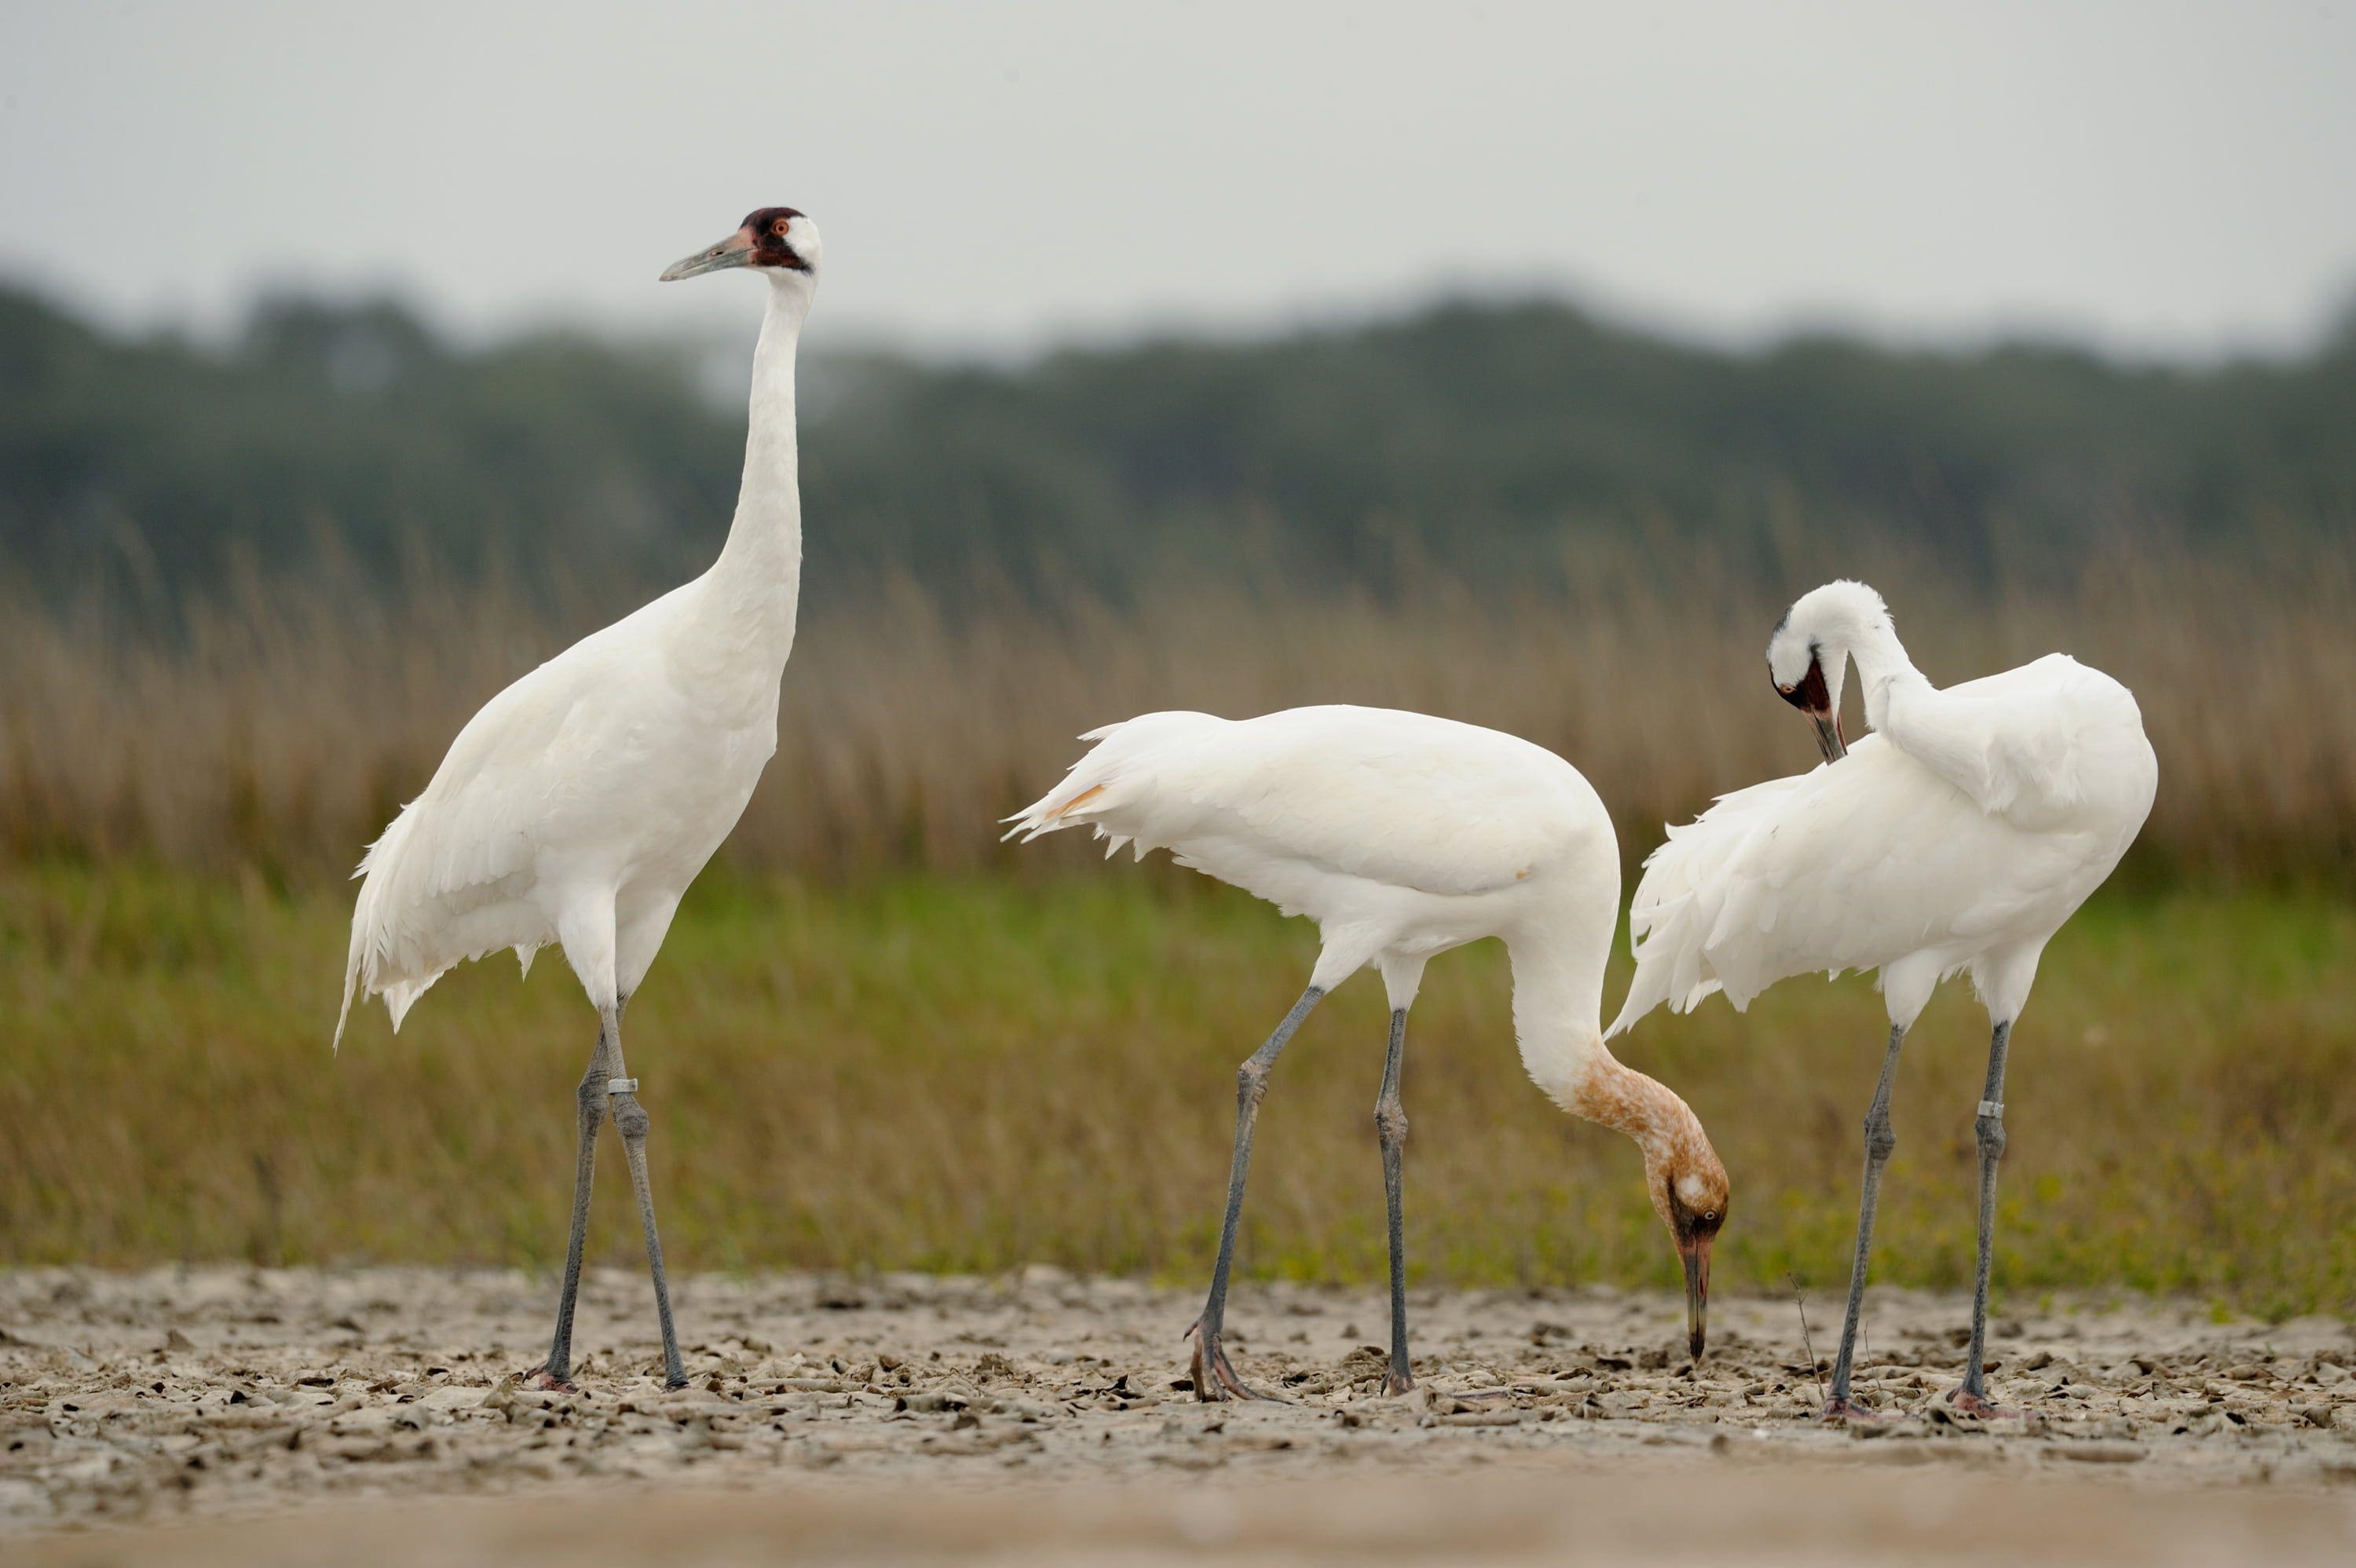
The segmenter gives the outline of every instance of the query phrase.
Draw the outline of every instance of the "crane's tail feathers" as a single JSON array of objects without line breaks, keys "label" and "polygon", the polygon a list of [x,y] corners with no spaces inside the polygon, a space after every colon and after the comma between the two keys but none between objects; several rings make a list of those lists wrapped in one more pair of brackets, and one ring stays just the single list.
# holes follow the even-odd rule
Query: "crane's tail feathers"
[{"label": "crane's tail feathers", "polygon": [[1012,824],[1005,837],[1028,840],[1083,822],[1108,841],[1107,857],[1130,846],[1139,859],[1159,845],[1152,805],[1173,755],[1194,742],[1206,729],[1225,722],[1194,711],[1151,713],[1093,730],[1079,737],[1092,747],[1044,798],[1002,821]]},{"label": "crane's tail feathers", "polygon": [[356,964],[348,964],[339,1010],[331,1042],[331,1054],[339,1054],[340,1041],[347,1026],[358,981],[358,967]]},{"label": "crane's tail feathers", "polygon": [[[1102,743],[1138,722],[1132,719],[1104,725],[1081,734],[1078,739],[1092,746],[1047,795],[1023,810],[1000,820],[1010,825],[1001,842],[1019,837],[1024,843],[1073,824],[1075,811],[1100,800],[1117,774]],[[1094,813],[1085,813],[1076,820],[1087,820]]]},{"label": "crane's tail feathers", "polygon": [[338,1052],[353,1004],[377,996],[384,999],[396,1033],[408,1009],[439,975],[439,970],[422,978],[397,978],[386,972],[392,960],[394,916],[386,908],[413,824],[411,809],[406,806],[366,852],[354,874],[362,883],[355,906],[342,997],[330,1049]]},{"label": "crane's tail feathers", "polygon": [[1079,770],[1076,768],[1074,776],[1069,776],[1046,796],[1027,808],[1001,820],[1013,825],[1001,837],[1001,842],[1021,836],[1023,843],[1069,825],[1066,819],[1073,811],[1103,794],[1106,787],[1102,783],[1068,794]]},{"label": "crane's tail feathers", "polygon": [[1672,1013],[1689,1013],[1709,997],[1723,991],[1722,983],[1715,979],[1704,980],[1682,994],[1671,995],[1656,984],[1646,981],[1640,976],[1640,983],[1633,983],[1620,1012],[1604,1034],[1606,1040],[1618,1037],[1665,1001]]}]

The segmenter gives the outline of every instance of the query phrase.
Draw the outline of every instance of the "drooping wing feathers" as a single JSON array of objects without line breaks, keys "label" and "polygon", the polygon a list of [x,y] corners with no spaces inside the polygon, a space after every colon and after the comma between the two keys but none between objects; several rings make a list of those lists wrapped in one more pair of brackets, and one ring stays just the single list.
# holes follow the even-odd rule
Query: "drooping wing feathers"
[{"label": "drooping wing feathers", "polygon": [[1726,896],[1715,879],[1736,856],[1747,837],[1805,775],[1767,781],[1720,797],[1694,823],[1667,827],[1667,838],[1648,856],[1630,909],[1630,949],[1640,960],[1622,1010],[1608,1034],[1615,1035],[1665,1000],[1674,1011],[1686,1012],[1721,987],[1708,964],[1703,939],[1715,924]]},{"label": "drooping wing feathers", "polygon": [[336,1040],[339,1042],[354,998],[382,994],[396,1031],[408,1008],[448,967],[516,943],[509,923],[491,918],[532,867],[535,827],[546,837],[550,820],[562,816],[567,781],[597,743],[601,717],[589,698],[599,679],[594,638],[541,666],[491,699],[461,731],[424,791],[404,807],[362,859]]}]

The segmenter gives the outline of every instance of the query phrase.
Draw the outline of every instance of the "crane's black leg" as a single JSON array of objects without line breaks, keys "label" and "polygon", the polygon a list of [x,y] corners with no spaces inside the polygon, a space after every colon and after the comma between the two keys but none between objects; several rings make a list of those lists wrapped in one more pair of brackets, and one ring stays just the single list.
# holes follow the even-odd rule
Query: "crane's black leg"
[{"label": "crane's black leg", "polygon": [[1225,1306],[1248,1167],[1257,1110],[1265,1094],[1269,1071],[1298,1028],[1325,993],[1313,984],[1306,990],[1267,1040],[1238,1070],[1237,1125],[1226,1205],[1207,1306],[1189,1332],[1194,1342],[1191,1371],[1197,1401],[1268,1398],[1245,1385],[1229,1362],[1221,1342]]},{"label": "crane's black leg", "polygon": [[1986,1417],[2000,1413],[1987,1399],[1984,1368],[1987,1311],[1991,1267],[1995,1203],[1998,1164],[2007,1143],[2002,1119],[2004,1078],[2010,1025],[2009,1020],[1994,1025],[1983,1099],[1978,1106],[1975,1125],[1978,1148],[1980,1175],[1976,1282],[1971,1334],[1965,1381],[1950,1400],[1958,1410]]},{"label": "crane's black leg", "polygon": [[577,1148],[576,1171],[567,1255],[552,1341],[547,1359],[526,1375],[544,1388],[571,1392],[571,1337],[582,1270],[592,1194],[595,1144],[607,1104],[606,1084],[618,1068],[618,1009],[602,1017],[597,1044],[576,1090]]},{"label": "crane's black leg", "polygon": [[1832,1419],[1870,1418],[1874,1413],[1854,1404],[1849,1397],[1853,1361],[1868,1273],[1871,1237],[1882,1170],[1897,1143],[1888,1111],[1904,1034],[1902,1026],[1892,1025],[1878,1087],[1864,1125],[1866,1154],[1850,1285],[1841,1339],[1835,1364],[1832,1387],[1824,1415]]},{"label": "crane's black leg", "polygon": [[610,1061],[614,1076],[605,1085],[616,1125],[623,1140],[642,1227],[656,1299],[663,1354],[666,1388],[683,1389],[687,1381],[678,1347],[644,1149],[651,1121],[637,1098],[637,1080],[626,1077],[617,1031]]},{"label": "crane's black leg", "polygon": [[1391,1327],[1390,1366],[1385,1381],[1385,1393],[1397,1395],[1410,1392],[1415,1386],[1408,1353],[1406,1312],[1402,1189],[1403,1151],[1409,1125],[1399,1094],[1408,1009],[1401,1007],[1392,1011],[1385,1071],[1375,1115],[1383,1163],[1387,1199]]}]

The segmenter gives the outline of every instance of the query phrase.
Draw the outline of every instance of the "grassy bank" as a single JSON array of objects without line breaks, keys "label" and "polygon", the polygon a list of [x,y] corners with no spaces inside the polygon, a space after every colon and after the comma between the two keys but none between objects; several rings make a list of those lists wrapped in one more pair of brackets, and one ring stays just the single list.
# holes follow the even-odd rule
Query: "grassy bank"
[{"label": "grassy bank", "polygon": [[[628,1021],[629,1066],[645,1080],[667,1250],[682,1264],[994,1269],[1030,1260],[1192,1280],[1207,1269],[1231,1126],[1232,1070],[1295,997],[1314,947],[1312,930],[1183,874],[1122,866],[1023,885],[998,878],[895,880],[845,892],[736,876],[698,887]],[[553,954],[521,986],[503,958],[445,977],[396,1040],[371,1008],[335,1058],[327,1050],[349,901],[342,889],[282,893],[262,880],[48,863],[0,869],[0,1261],[552,1261],[561,1251],[572,1086],[591,1045],[592,1019]],[[1998,1275],[2007,1288],[2107,1285],[2197,1292],[2262,1312],[2356,1307],[2356,916],[2339,901],[2286,895],[2101,896],[2052,946],[2013,1059]],[[1409,1036],[1409,1235],[1418,1275],[1461,1284],[1670,1281],[1672,1257],[1639,1191],[1634,1152],[1616,1136],[1564,1119],[1522,1079],[1511,1040],[1503,953],[1488,944],[1435,963]],[[1648,1020],[1622,1053],[1681,1090],[1708,1123],[1737,1186],[1718,1275],[1720,1289],[1837,1288],[1853,1215],[1858,1132],[1882,1034],[1878,997],[1858,980],[1790,982],[1740,1018],[1718,1003],[1693,1019]],[[1380,988],[1361,980],[1325,1006],[1280,1068],[1265,1113],[1241,1263],[1258,1274],[1370,1280],[1382,1270],[1381,1189],[1369,1117],[1382,1056]],[[1879,1277],[1947,1286],[1968,1279],[1981,1020],[1959,985],[1943,994],[1909,1044],[1895,1114],[1901,1140],[1882,1206]],[[619,1160],[609,1144],[594,1243],[610,1258],[636,1253]]]}]

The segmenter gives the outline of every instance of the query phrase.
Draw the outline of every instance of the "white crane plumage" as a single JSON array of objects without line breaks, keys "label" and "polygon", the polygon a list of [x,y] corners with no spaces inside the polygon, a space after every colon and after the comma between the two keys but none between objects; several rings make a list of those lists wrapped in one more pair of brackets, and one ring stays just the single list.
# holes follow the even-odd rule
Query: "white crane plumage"
[{"label": "white crane plumage", "polygon": [[579,1140],[571,1233],[551,1353],[534,1373],[545,1386],[569,1387],[572,1325],[583,1258],[596,1136],[609,1112],[625,1144],[653,1278],[668,1385],[684,1385],[644,1156],[648,1120],[621,1055],[620,1015],[649,968],[685,890],[736,824],[776,744],[780,677],[795,635],[801,550],[794,381],[797,344],[814,291],[820,250],[816,226],[791,208],[756,209],[729,239],[673,264],[662,282],[744,266],[768,280],[768,304],[754,361],[745,465],[736,510],[723,550],[707,572],[562,652],[497,695],[465,726],[423,794],[404,807],[362,859],[337,1040],[356,997],[383,996],[395,1029],[417,997],[455,964],[512,948],[527,966],[537,948],[559,944],[601,1018],[597,1044],[575,1095]]},{"label": "white crane plumage", "polygon": [[1237,1374],[1221,1345],[1224,1308],[1258,1109],[1274,1061],[1318,1000],[1365,965],[1379,968],[1392,1006],[1388,1046],[1376,1116],[1387,1195],[1391,1309],[1390,1392],[1413,1387],[1405,1319],[1400,1160],[1408,1126],[1399,1093],[1407,1013],[1431,955],[1492,935],[1505,940],[1514,970],[1514,1016],[1523,1062],[1535,1083],[1567,1111],[1628,1134],[1643,1150],[1648,1194],[1684,1261],[1691,1352],[1702,1352],[1710,1247],[1727,1214],[1728,1180],[1698,1119],[1675,1093],[1612,1058],[1599,1029],[1604,970],[1618,916],[1620,861],[1612,824],[1594,792],[1575,768],[1540,747],[1500,732],[1409,712],[1337,706],[1298,709],[1237,722],[1197,712],[1155,712],[1084,735],[1096,744],[1052,792],[1009,820],[1024,837],[1084,825],[1118,848],[1172,849],[1177,861],[1317,922],[1324,943],[1306,991],[1238,1074],[1237,1126],[1227,1201],[1208,1301],[1193,1334],[1194,1392],[1202,1400],[1258,1397]]},{"label": "white crane plumage", "polygon": [[[1942,979],[1968,970],[1993,1024],[1986,1088],[1976,1120],[1981,1174],[1977,1269],[1970,1347],[1957,1405],[1985,1414],[1985,1328],[2007,1044],[2049,939],[2116,866],[2151,809],[2158,770],[2132,694],[2117,681],[2062,654],[1941,690],[1911,663],[1879,595],[1861,583],[1837,581],[1801,597],[1772,636],[1768,662],[1778,692],[1812,720],[1827,761],[1810,773],[1760,784],[1725,796],[1649,857],[1630,912],[1637,970],[1613,1034],[1664,1002],[1682,1012],[1720,990],[1738,1009],[1776,980],[1811,971],[1878,970],[1890,1026],[1880,1080],[1866,1120],[1866,1159],[1850,1291],[1827,1415],[1861,1416],[1848,1392],[1880,1173],[1895,1144],[1887,1112],[1901,1040]],[[1872,734],[1845,748],[1837,717],[1847,662],[1856,659]]]}]

